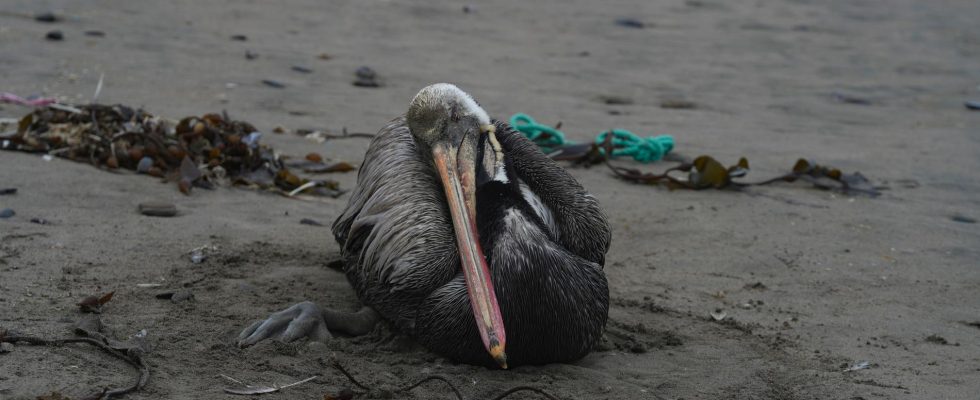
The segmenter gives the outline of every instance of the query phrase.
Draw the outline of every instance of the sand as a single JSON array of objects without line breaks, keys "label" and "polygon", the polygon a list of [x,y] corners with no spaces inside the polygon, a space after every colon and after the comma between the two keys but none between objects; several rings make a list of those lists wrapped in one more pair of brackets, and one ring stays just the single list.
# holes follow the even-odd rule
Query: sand
[{"label": "sand", "polygon": [[[356,299],[341,273],[326,266],[339,252],[327,228],[299,224],[303,217],[330,224],[348,199],[308,202],[242,189],[196,190],[188,197],[156,179],[22,153],[0,152],[0,187],[18,187],[17,195],[0,196],[0,208],[12,207],[18,215],[0,222],[0,327],[47,337],[69,336],[81,296],[116,291],[102,314],[107,333],[122,340],[145,328],[154,351],[146,357],[152,376],[146,388],[126,398],[228,399],[220,373],[262,385],[317,379],[266,397],[318,399],[351,385],[330,366],[336,360],[377,390],[358,398],[377,398],[428,373],[446,375],[470,399],[490,398],[515,385],[533,385],[564,399],[973,399],[980,390],[980,225],[954,221],[980,217],[979,113],[966,110],[961,102],[980,96],[980,44],[975,33],[979,2],[949,1],[670,0],[500,2],[474,5],[464,14],[464,3],[363,1],[202,2],[52,1],[10,0],[0,7],[0,89],[16,93],[66,96],[69,101],[88,102],[101,73],[106,77],[99,101],[139,106],[172,118],[224,110],[265,130],[264,141],[293,156],[316,151],[331,159],[359,163],[368,140],[352,139],[318,144],[292,134],[270,134],[274,126],[374,132],[403,111],[418,88],[439,81],[457,82],[498,119],[523,111],[548,124],[560,121],[572,140],[585,140],[613,126],[645,134],[673,134],[682,155],[712,154],[728,164],[747,155],[758,179],[784,171],[800,156],[863,174],[890,188],[873,200],[786,184],[731,193],[674,191],[616,181],[604,167],[571,171],[599,199],[615,232],[606,267],[613,303],[603,348],[576,363],[497,371],[445,361],[383,328],[364,338],[338,338],[326,344],[264,344],[241,350],[232,341],[245,324],[304,299],[340,309],[357,309]],[[127,383],[134,374],[126,365],[85,347],[45,348],[20,345],[0,358],[0,399],[29,398],[56,390],[76,399],[101,386]],[[181,214],[173,219],[139,216],[135,205],[148,200],[175,202]],[[354,69],[368,64],[384,78],[384,88],[353,87]],[[443,385],[434,381],[395,398],[453,398]],[[15,15],[51,10],[68,18],[50,25]],[[186,252],[209,243],[219,248],[207,261],[193,265]],[[154,295],[179,288],[193,291],[194,300],[175,304]],[[665,100],[693,100],[696,109],[663,109]],[[638,30],[613,23],[619,17],[634,17],[647,25]],[[0,117],[19,117],[27,109],[2,104]],[[605,105],[600,96],[629,97],[633,104]],[[871,368],[844,373],[846,366],[867,360]],[[65,41],[45,41],[44,34],[61,29]],[[350,189],[355,174],[335,176]],[[842,102],[839,96],[854,96],[871,104]],[[263,85],[263,78],[283,82],[284,89]],[[718,323],[709,314],[720,308],[727,317]],[[49,226],[30,223],[32,216],[49,219]],[[84,36],[86,30],[104,30],[105,37]],[[314,70],[307,75],[290,69],[294,64]]]}]

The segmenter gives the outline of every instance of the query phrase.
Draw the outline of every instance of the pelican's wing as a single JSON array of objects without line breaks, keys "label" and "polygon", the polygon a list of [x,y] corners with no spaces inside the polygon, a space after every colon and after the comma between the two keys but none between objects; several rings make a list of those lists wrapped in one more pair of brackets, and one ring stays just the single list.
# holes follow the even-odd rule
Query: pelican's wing
[{"label": "pelican's wing", "polygon": [[534,209],[541,209],[533,203],[539,199],[547,207],[538,212],[546,223],[552,222],[556,241],[572,253],[602,266],[611,238],[608,222],[594,197],[590,194],[563,168],[542,153],[536,145],[507,124],[496,121],[496,136],[519,178],[537,198],[525,195]]},{"label": "pelican's wing", "polygon": [[414,306],[413,297],[420,301],[433,290],[449,281],[456,274],[459,261],[450,219],[441,188],[431,167],[422,161],[403,117],[394,120],[381,130],[371,143],[359,172],[356,187],[352,192],[348,206],[333,224],[333,232],[346,261],[345,270],[362,301],[392,320],[402,317],[401,310],[385,309],[391,307]]}]

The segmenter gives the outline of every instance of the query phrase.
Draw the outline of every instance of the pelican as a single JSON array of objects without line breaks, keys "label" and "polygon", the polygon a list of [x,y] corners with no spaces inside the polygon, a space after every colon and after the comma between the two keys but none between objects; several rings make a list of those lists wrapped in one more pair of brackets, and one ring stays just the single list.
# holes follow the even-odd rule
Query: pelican
[{"label": "pelican", "polygon": [[608,287],[603,267],[611,236],[607,221],[596,200],[575,179],[508,124],[492,120],[471,96],[452,84],[440,83],[423,88],[410,103],[408,111],[385,126],[371,142],[347,207],[331,227],[340,248],[346,276],[364,307],[357,312],[345,313],[321,308],[307,300],[246,327],[237,340],[242,348],[268,338],[290,341],[305,337],[325,341],[338,331],[353,335],[370,332],[374,323],[382,318],[432,351],[459,362],[503,368],[510,366],[576,361],[588,354],[601,337],[608,314]]}]

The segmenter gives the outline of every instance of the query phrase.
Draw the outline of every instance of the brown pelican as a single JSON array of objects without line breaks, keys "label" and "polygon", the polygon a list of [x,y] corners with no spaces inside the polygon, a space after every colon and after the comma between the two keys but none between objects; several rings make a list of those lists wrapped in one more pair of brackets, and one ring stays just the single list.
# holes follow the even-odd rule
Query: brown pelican
[{"label": "brown pelican", "polygon": [[367,333],[380,316],[434,352],[464,363],[501,366],[574,361],[586,355],[600,338],[608,315],[608,285],[602,268],[610,239],[608,224],[595,199],[572,177],[520,133],[490,117],[469,95],[450,83],[427,86],[415,96],[406,114],[385,126],[370,144],[349,204],[331,228],[341,248],[346,276],[365,307],[353,314],[321,309],[311,302],[300,303],[253,324],[241,333],[238,345],[247,346],[269,337],[289,341],[302,337],[325,340],[332,330],[355,334]]}]

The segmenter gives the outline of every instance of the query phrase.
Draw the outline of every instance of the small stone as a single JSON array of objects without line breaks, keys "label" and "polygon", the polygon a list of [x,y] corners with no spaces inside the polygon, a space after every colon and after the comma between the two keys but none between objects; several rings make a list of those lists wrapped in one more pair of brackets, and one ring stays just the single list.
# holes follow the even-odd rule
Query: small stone
[{"label": "small stone", "polygon": [[261,82],[267,86],[275,88],[284,88],[287,86],[283,83],[275,80],[265,79]]},{"label": "small stone", "polygon": [[50,222],[43,218],[35,217],[30,219],[30,222],[42,225],[46,225],[50,224]]},{"label": "small stone", "polygon": [[0,195],[9,195],[16,194],[18,189],[16,188],[2,188],[4,189],[0,189]]},{"label": "small stone", "polygon": [[231,40],[238,41],[247,41],[248,39],[249,38],[245,35],[241,34],[231,35]]},{"label": "small stone", "polygon": [[63,20],[52,12],[43,12],[35,15],[34,17],[35,21],[49,23],[61,22],[59,21]]},{"label": "small stone", "polygon": [[614,95],[603,95],[599,96],[599,100],[608,105],[629,105],[633,104],[633,100],[627,97]]},{"label": "small stone", "polygon": [[306,67],[295,65],[290,68],[294,71],[307,74],[311,73],[314,71],[311,69]]},{"label": "small stone", "polygon": [[377,73],[371,68],[367,66],[361,66],[355,71],[356,77],[364,79],[373,79],[377,77]]},{"label": "small stone", "polygon": [[977,220],[973,218],[962,215],[957,214],[950,217],[951,221],[962,223],[973,224],[977,222]]},{"label": "small stone", "polygon": [[51,31],[46,34],[45,38],[50,41],[61,41],[64,39],[64,35],[61,31],[55,30],[56,31]]},{"label": "small stone", "polygon": [[13,351],[15,346],[11,343],[7,342],[2,342],[4,343],[0,343],[0,354],[9,353]]},{"label": "small stone", "polygon": [[872,101],[869,99],[849,94],[837,92],[833,94],[834,98],[839,102],[846,104],[861,105],[872,105]]},{"label": "small stone", "polygon": [[178,303],[186,301],[193,300],[194,299],[194,295],[191,291],[187,290],[181,290],[176,292],[170,297],[170,301],[174,303]]},{"label": "small stone", "polygon": [[0,218],[4,219],[9,218],[15,215],[16,214],[13,209],[7,208],[0,210]]},{"label": "small stone", "polygon": [[361,87],[367,87],[374,88],[382,86],[378,78],[377,74],[372,68],[365,66],[361,66],[355,71],[356,79],[353,83],[354,86]]},{"label": "small stone", "polygon": [[636,29],[642,29],[646,27],[645,23],[636,19],[630,18],[620,18],[615,20],[615,24],[619,26]]},{"label": "small stone", "polygon": [[948,345],[950,344],[948,340],[941,336],[933,334],[929,336],[924,339],[928,342],[941,345]]},{"label": "small stone", "polygon": [[247,50],[245,53],[245,58],[248,60],[252,60],[258,58],[258,54]]},{"label": "small stone", "polygon": [[172,217],[177,215],[177,209],[175,205],[171,203],[152,201],[154,202],[147,202],[139,204],[138,207],[139,211],[144,215],[162,217]]},{"label": "small stone", "polygon": [[969,100],[964,103],[964,106],[968,109],[978,111],[980,111],[980,101],[976,100]]},{"label": "small stone", "polygon": [[85,36],[96,37],[104,37],[106,36],[105,32],[98,30],[89,30],[84,32]]}]

